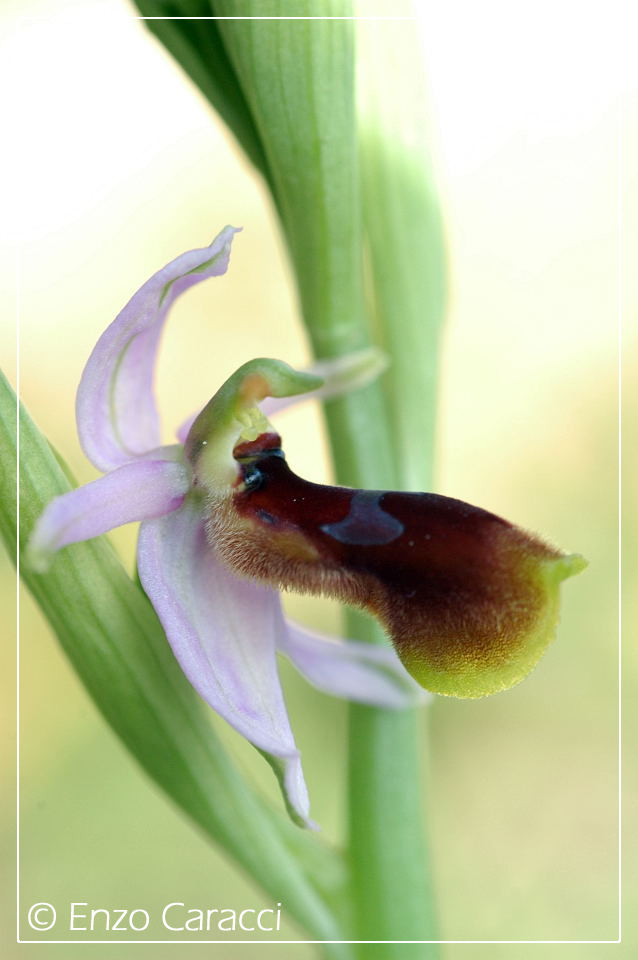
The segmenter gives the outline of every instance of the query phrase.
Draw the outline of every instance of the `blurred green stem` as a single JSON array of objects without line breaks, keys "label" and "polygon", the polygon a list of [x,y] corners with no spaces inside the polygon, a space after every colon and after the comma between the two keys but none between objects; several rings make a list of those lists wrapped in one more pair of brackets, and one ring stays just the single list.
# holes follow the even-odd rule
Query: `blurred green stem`
[{"label": "blurred green stem", "polygon": [[[446,301],[446,271],[442,222],[428,154],[427,100],[417,25],[360,20],[357,24],[357,117],[363,217],[369,259],[370,293],[376,333],[392,361],[384,382],[394,453],[394,484],[401,489],[432,490],[440,336]],[[427,871],[428,851],[421,824],[423,813],[418,788],[425,744],[415,715],[406,713],[390,716],[363,707],[351,706],[350,807],[352,846],[358,851],[357,870],[367,936],[382,939],[397,935],[406,940],[435,939],[437,932],[431,879]],[[365,957],[433,958],[439,955],[438,945],[403,945],[365,950]],[[356,11],[365,14],[385,13],[385,7],[366,0]],[[392,13],[412,15],[410,4],[396,2]],[[384,877],[394,877],[397,884],[393,898],[388,895]],[[366,849],[367,833],[378,836],[375,852]]]},{"label": "blurred green stem", "polygon": [[[223,21],[218,25],[251,110],[276,190],[277,201],[296,277],[304,319],[316,357],[336,356],[370,343],[363,290],[362,251],[362,212],[354,89],[353,23],[330,20]],[[389,940],[426,939],[432,935],[429,876],[422,837],[418,729],[414,713],[352,706],[349,819],[351,878],[356,920],[355,938]],[[365,487],[393,487],[398,485],[395,451],[380,382],[325,406],[338,483]],[[290,4],[275,0],[213,0],[215,14],[284,17],[292,12]],[[296,2],[295,16],[347,16],[353,12],[348,2]],[[384,642],[379,629],[357,614],[348,616],[349,635],[374,642]],[[361,948],[366,958],[374,948],[385,958],[406,957],[405,944]],[[429,955],[427,946],[407,947],[413,957]],[[431,438],[420,436],[421,449]]]}]

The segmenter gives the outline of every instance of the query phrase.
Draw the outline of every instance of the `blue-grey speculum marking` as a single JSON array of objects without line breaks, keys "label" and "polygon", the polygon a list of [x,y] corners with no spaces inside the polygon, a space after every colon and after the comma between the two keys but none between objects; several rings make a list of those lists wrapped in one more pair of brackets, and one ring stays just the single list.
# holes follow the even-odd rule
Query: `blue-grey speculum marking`
[{"label": "blue-grey speculum marking", "polygon": [[366,491],[359,491],[352,497],[349,513],[340,521],[321,526],[321,531],[342,543],[365,546],[382,545],[392,542],[403,533],[404,527],[400,521],[382,509],[380,502],[384,492]]}]

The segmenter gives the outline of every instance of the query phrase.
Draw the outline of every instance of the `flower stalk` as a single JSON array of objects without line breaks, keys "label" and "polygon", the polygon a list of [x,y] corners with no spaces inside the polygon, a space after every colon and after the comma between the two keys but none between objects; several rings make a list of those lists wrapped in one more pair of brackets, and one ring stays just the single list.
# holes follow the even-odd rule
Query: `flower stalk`
[{"label": "flower stalk", "polygon": [[[260,142],[262,152],[256,164],[271,187],[291,256],[305,324],[317,358],[337,356],[365,346],[371,341],[363,287],[363,212],[354,84],[354,34],[352,22],[329,20],[282,20],[219,20],[212,26],[216,37],[222,36],[225,52],[252,119],[251,140]],[[349,848],[357,939],[433,939],[430,876],[422,834],[419,759],[423,749],[416,717],[412,711],[394,712],[352,706],[350,735]],[[360,487],[397,488],[400,477],[381,383],[375,383],[353,395],[326,403],[325,408],[337,482]],[[287,16],[291,8],[278,0],[262,3],[215,0],[212,9],[216,16]],[[308,0],[294,9],[295,16],[351,16],[351,4],[339,1],[320,4]],[[383,644],[381,630],[360,614],[347,614],[348,635]],[[412,399],[432,422],[431,395]],[[419,449],[431,457],[432,433],[419,433]],[[230,125],[242,143],[245,138],[245,126]],[[218,83],[211,99],[223,97],[223,85]],[[433,955],[429,947],[417,948],[419,956]],[[211,63],[208,73],[212,76],[220,68]]]},{"label": "flower stalk", "polygon": [[[317,358],[330,357],[368,345],[371,337],[363,286],[363,216],[355,103],[353,24],[346,21],[224,21],[218,23],[263,144],[295,273],[304,321]],[[349,855],[357,940],[433,940],[430,874],[423,837],[420,762],[423,745],[414,711],[394,712],[353,705],[350,709]],[[390,425],[380,383],[325,405],[337,482],[356,487],[397,488],[399,479]],[[213,8],[218,15],[284,15],[291,10],[284,2],[263,3],[216,0]],[[347,614],[347,635],[374,643],[384,643],[381,630],[359,614]],[[295,8],[296,16],[347,16],[353,13],[350,4],[307,2]],[[383,957],[405,956],[406,945],[385,945]],[[409,947],[414,957],[434,956],[431,946]],[[420,434],[418,448],[430,450],[433,436]],[[413,398],[420,408],[427,407],[433,397]]]}]

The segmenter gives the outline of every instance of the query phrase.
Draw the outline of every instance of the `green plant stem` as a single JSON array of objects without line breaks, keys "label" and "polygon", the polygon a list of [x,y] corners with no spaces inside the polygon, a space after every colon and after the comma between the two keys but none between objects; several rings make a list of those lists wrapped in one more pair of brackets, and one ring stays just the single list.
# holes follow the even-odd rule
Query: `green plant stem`
[{"label": "green plant stem", "polygon": [[[427,940],[436,937],[433,900],[427,849],[423,834],[423,815],[421,791],[421,756],[424,749],[422,715],[414,710],[394,711],[351,704],[349,710],[349,794],[348,801],[350,870],[355,907],[357,937],[366,940]],[[391,486],[375,461],[375,445],[362,448],[352,442],[351,425],[365,415],[365,400],[354,395],[341,403],[351,406],[348,418],[332,409],[328,420],[333,449],[346,453],[342,460],[335,452],[338,480],[354,485]],[[359,946],[360,957],[403,960],[436,956],[436,947],[426,944],[385,943]],[[377,624],[354,611],[347,611],[347,635],[372,642],[384,642],[382,632]],[[381,424],[367,426],[368,435],[372,435]]]},{"label": "green plant stem", "polygon": [[[446,270],[443,228],[428,149],[427,95],[418,40],[412,28],[389,36],[380,22],[357,21],[357,94],[362,201],[375,329],[392,362],[384,381],[395,454],[395,482],[401,489],[432,490],[440,337],[446,302]],[[361,707],[351,707],[350,809],[353,844],[359,851],[360,884],[367,887],[367,924],[381,939],[401,923],[403,939],[434,939],[438,936],[431,881],[423,872],[429,858],[422,831],[416,828],[413,835],[393,825],[384,847],[382,838],[374,858],[366,853],[365,832],[382,831],[388,809],[417,826],[422,813],[415,788],[402,795],[407,758],[414,757],[413,784],[419,780],[425,731],[413,715],[405,714],[387,718]],[[399,876],[401,892],[417,890],[402,909],[400,921],[394,914],[396,899],[383,899],[378,874]],[[369,955],[434,958],[440,953],[437,944],[374,949]],[[370,0],[356,10],[365,14],[384,13]],[[405,755],[397,758],[391,753],[394,740],[404,744]],[[398,2],[393,13],[411,15],[410,5]]]},{"label": "green plant stem", "polygon": [[[363,220],[367,229],[377,329],[393,363],[385,381],[325,406],[337,480],[351,486],[428,489],[431,482],[438,336],[443,299],[440,221],[434,196],[422,176],[422,157],[409,158],[400,135],[393,153],[373,127],[357,129],[354,100],[353,23],[320,18],[352,16],[349,0],[208,0],[211,14],[222,17],[272,17],[276,20],[217,20],[207,38],[199,28],[176,21],[155,31],[224,117],[268,183],[281,221],[296,279],[304,320],[316,357],[331,357],[365,346],[370,339],[362,279]],[[421,724],[413,712],[402,713],[352,706],[350,723],[349,854],[357,939],[426,940],[435,937],[427,850],[423,841],[419,762],[422,755]],[[370,105],[397,129],[423,99],[413,95],[413,76],[399,98],[392,93],[395,70],[385,70],[376,55],[387,53],[386,33],[373,30],[366,42],[378,43],[361,90],[375,77],[377,102]],[[435,946],[363,946],[361,955],[396,958],[436,956]],[[373,642],[385,642],[377,626],[354,612],[347,615],[348,635]],[[174,13],[186,16],[205,0],[174,0]],[[134,0],[143,11],[164,0]],[[211,45],[221,40],[224,50],[210,60]],[[316,17],[313,21],[285,20],[290,17]]]},{"label": "green plant stem", "polygon": [[[316,355],[321,358],[359,348],[370,342],[363,292],[362,267],[362,211],[354,95],[353,24],[341,21],[279,21],[255,22],[220,21],[220,29],[253,116],[276,187],[278,205],[296,277],[304,320]],[[350,841],[349,848],[357,939],[427,939],[431,934],[430,887],[422,834],[417,721],[413,713],[353,707],[351,715]],[[377,383],[325,407],[338,482],[354,486],[385,488],[396,486],[399,478],[381,384]],[[310,16],[346,16],[352,11],[348,3],[299,3],[269,2],[213,0],[214,12],[225,15]],[[378,628],[354,614],[348,616],[349,635],[372,642],[385,642]],[[383,947],[383,957],[405,957],[405,945]]]},{"label": "green plant stem", "polygon": [[235,76],[219,33],[218,24],[213,20],[200,19],[211,15],[208,0],[133,0],[141,15],[146,17],[145,25],[172,55],[229,127],[247,156],[272,189],[272,183],[261,143],[241,88]]}]

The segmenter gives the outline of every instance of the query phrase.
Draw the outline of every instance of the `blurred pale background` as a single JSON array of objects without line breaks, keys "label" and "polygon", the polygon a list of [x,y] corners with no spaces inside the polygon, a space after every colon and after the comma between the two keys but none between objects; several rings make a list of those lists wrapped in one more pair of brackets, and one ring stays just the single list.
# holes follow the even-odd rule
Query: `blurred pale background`
[{"label": "blurred pale background", "polygon": [[[617,534],[618,96],[627,88],[618,33],[597,21],[603,11],[570,3],[533,5],[447,3],[420,9],[430,89],[433,146],[449,235],[451,302],[443,359],[437,490],[489,508],[590,559],[587,573],[566,585],[560,638],[531,678],[511,692],[480,702],[437,701],[432,708],[430,819],[442,937],[454,940],[614,939],[617,935],[618,789]],[[33,416],[84,482],[96,475],[81,453],[74,431],[73,396],[84,363],[100,332],[147,276],[182,251],[206,243],[226,223],[242,225],[227,276],[194,289],[176,306],[163,343],[158,390],[167,435],[243,361],[264,353],[302,365],[309,357],[267,196],[209,108],[123,2],[28,1],[3,5],[5,89],[21,91],[13,106],[15,168],[7,174],[12,237],[22,236],[21,393]],[[197,835],[137,768],[96,713],[25,591],[22,597],[21,902],[87,900],[94,906],[143,906],[156,915],[170,899],[205,906],[264,906],[265,897]],[[284,670],[287,698],[306,767],[315,817],[332,839],[343,835],[346,707],[309,690],[290,670]],[[301,474],[316,479],[330,477],[319,413],[307,405],[280,418],[289,458]],[[13,929],[13,797],[4,794],[5,930]],[[447,945],[443,956],[527,957],[539,947],[511,944],[499,946]],[[289,600],[294,615],[320,627],[337,630],[337,611],[321,601]],[[238,737],[223,734],[247,772],[275,797],[268,769]],[[542,946],[546,956],[600,957],[612,946]],[[16,383],[14,334],[9,323],[2,327],[2,364]],[[3,560],[2,614],[12,632],[13,572]],[[625,118],[625,189],[632,190],[635,127]],[[125,528],[112,536],[130,566],[136,530]],[[2,740],[5,781],[12,780],[13,740]],[[396,23],[383,26],[393,44],[412,25]],[[128,957],[127,945],[106,945],[100,955]],[[633,277],[626,278],[626,314],[635,308]],[[3,292],[11,315],[14,283],[10,269]],[[8,644],[3,654],[10,689],[14,663]],[[625,876],[628,903],[636,892],[635,876]],[[303,936],[285,920],[281,939]],[[314,948],[299,945],[289,955],[310,958]],[[626,376],[635,373],[628,331]],[[232,956],[252,956],[251,945],[237,945]],[[279,956],[279,947],[263,945],[263,955]],[[65,957],[66,947],[51,945],[47,951]],[[4,727],[13,724],[10,697]],[[224,946],[200,948],[223,956]],[[154,946],[154,957],[173,948]]]}]

